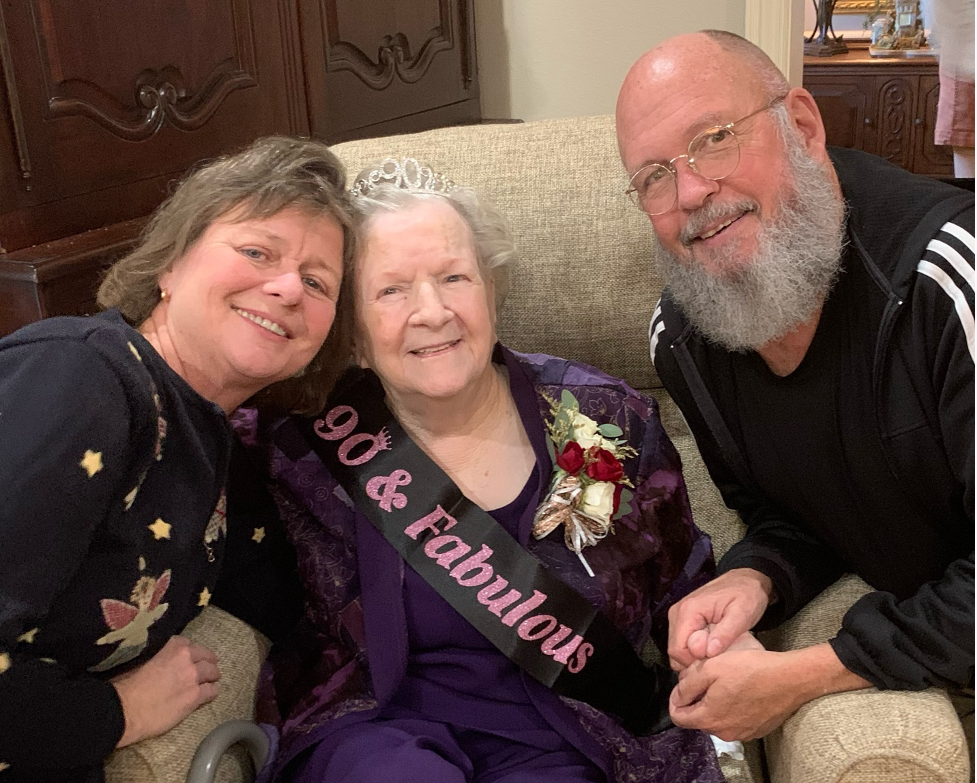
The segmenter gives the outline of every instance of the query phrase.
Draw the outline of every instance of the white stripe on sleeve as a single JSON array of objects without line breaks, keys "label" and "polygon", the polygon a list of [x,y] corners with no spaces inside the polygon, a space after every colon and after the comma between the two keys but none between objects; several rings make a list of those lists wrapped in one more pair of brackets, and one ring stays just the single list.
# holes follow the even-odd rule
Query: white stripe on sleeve
[{"label": "white stripe on sleeve", "polygon": [[925,260],[919,262],[917,269],[920,273],[930,277],[943,289],[953,302],[964,332],[971,358],[976,361],[975,356],[975,318],[963,293],[953,280],[946,272],[930,262]]},{"label": "white stripe on sleeve", "polygon": [[929,242],[926,249],[934,252],[944,258],[972,289],[977,288],[977,275],[973,266],[971,266],[957,250],[944,242],[934,239]]},{"label": "white stripe on sleeve", "polygon": [[973,254],[975,251],[975,237],[965,229],[954,223],[948,222],[940,229],[960,240]]},{"label": "white stripe on sleeve", "polygon": [[661,300],[659,299],[649,326],[650,357],[654,365],[656,350],[661,334],[664,330],[665,326],[661,310]]}]

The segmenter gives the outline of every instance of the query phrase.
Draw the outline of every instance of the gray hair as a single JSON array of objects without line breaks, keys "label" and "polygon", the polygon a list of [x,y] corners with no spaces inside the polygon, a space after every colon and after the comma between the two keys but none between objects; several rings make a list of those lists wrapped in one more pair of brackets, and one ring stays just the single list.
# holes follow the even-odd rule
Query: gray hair
[{"label": "gray hair", "polygon": [[351,302],[346,283],[357,244],[356,222],[345,187],[345,169],[337,157],[320,141],[279,136],[261,138],[242,151],[218,158],[189,173],[149,220],[135,249],[110,268],[99,288],[97,300],[101,308],[118,308],[127,322],[136,327],[148,319],[160,300],[159,278],[174,266],[216,221],[228,217],[236,221],[271,217],[294,207],[315,217],[330,218],[342,227],[344,284],[340,292],[335,321],[329,335],[301,378],[283,380],[260,393],[253,401],[278,410],[312,413],[319,412],[336,378],[346,367],[351,348]]},{"label": "gray hair", "polygon": [[402,211],[436,200],[444,201],[451,205],[471,231],[476,259],[483,274],[493,282],[496,306],[501,308],[508,292],[509,267],[517,258],[517,251],[505,220],[499,212],[478,195],[474,189],[455,185],[441,175],[432,172],[432,176],[446,184],[433,189],[410,189],[385,181],[371,182],[371,175],[383,169],[383,163],[365,169],[355,180],[359,187],[354,187],[353,207],[359,219],[363,237],[368,236],[371,223],[377,215]]}]

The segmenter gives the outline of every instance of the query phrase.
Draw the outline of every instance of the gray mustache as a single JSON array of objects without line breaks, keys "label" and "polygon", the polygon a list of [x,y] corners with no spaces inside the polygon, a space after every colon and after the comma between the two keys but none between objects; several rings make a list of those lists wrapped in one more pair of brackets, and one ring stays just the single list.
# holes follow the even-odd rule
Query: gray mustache
[{"label": "gray mustache", "polygon": [[748,212],[759,211],[759,205],[753,200],[742,200],[737,202],[727,203],[709,203],[689,215],[687,224],[680,233],[679,240],[685,246],[689,246],[696,237],[710,225],[731,218],[737,217]]}]

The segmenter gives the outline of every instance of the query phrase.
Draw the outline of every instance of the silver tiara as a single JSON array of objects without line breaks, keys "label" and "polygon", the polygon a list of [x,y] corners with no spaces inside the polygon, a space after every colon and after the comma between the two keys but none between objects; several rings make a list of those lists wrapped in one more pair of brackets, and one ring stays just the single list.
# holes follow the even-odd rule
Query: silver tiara
[{"label": "silver tiara", "polygon": [[350,189],[350,195],[354,197],[364,196],[380,185],[389,185],[412,192],[446,194],[457,186],[452,180],[411,158],[396,159],[392,158],[385,158],[380,163],[361,172]]}]

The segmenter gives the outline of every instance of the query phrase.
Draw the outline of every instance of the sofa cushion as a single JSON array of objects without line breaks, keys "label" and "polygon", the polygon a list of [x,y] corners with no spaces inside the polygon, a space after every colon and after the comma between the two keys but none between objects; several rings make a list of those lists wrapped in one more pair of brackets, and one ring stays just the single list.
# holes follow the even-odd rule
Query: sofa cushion
[{"label": "sofa cushion", "polygon": [[617,154],[613,116],[600,116],[525,123],[453,127],[419,133],[341,143],[332,148],[346,164],[351,180],[361,169],[387,156],[416,158],[459,183],[475,188],[505,215],[520,251],[520,261],[512,272],[509,298],[500,316],[499,337],[516,350],[548,353],[592,364],[642,390],[661,386],[648,355],[647,328],[663,283],[651,263],[651,226],[647,218],[634,208],[623,193],[628,183]]}]

